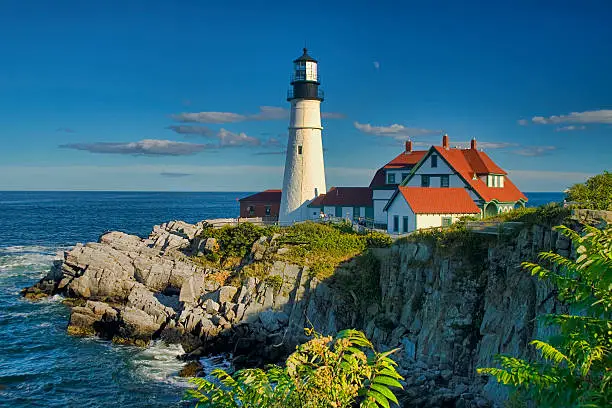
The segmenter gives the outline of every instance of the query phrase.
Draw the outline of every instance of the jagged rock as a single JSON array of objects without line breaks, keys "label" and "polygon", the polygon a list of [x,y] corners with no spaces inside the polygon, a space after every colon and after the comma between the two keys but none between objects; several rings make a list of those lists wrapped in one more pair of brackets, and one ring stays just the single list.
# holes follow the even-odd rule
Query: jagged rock
[{"label": "jagged rock", "polygon": [[179,372],[178,376],[183,378],[194,377],[199,377],[204,373],[204,369],[202,365],[199,361],[191,361],[184,366]]},{"label": "jagged rock", "polygon": [[253,260],[258,261],[262,260],[264,257],[267,249],[269,245],[268,244],[268,238],[264,236],[261,236],[253,245],[251,251],[251,256]]},{"label": "jagged rock", "polygon": [[218,303],[232,302],[238,290],[236,287],[230,286],[222,286],[219,290]]},{"label": "jagged rock", "polygon": [[217,314],[220,308],[220,304],[211,299],[207,299],[204,303],[206,312],[210,314]]},{"label": "jagged rock", "polygon": [[127,339],[133,339],[137,340],[148,341],[152,339],[154,333],[160,329],[161,324],[157,323],[154,318],[142,310],[131,307],[127,307],[120,311],[121,326],[118,331],[119,337]]}]

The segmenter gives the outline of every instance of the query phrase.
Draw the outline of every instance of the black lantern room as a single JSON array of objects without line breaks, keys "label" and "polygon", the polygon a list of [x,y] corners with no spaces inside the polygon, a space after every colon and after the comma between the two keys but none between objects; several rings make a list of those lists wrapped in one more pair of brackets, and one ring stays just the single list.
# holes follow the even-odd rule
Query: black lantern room
[{"label": "black lantern room", "polygon": [[287,100],[289,101],[295,99],[306,99],[323,100],[323,93],[319,88],[320,84],[317,67],[317,60],[308,55],[306,47],[303,50],[303,55],[293,61],[294,63],[294,70],[291,79],[291,84],[293,88],[289,90]]}]

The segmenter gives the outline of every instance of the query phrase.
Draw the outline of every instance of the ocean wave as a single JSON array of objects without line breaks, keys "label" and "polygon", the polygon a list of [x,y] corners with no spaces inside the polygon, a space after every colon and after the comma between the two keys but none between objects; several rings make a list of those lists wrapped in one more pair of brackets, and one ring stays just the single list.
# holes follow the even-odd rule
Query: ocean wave
[{"label": "ocean wave", "polygon": [[4,272],[18,270],[38,270],[43,269],[48,270],[51,266],[53,261],[60,258],[62,251],[68,249],[68,247],[23,246],[12,246],[8,247],[0,247],[0,272],[3,272],[3,276],[7,277]]},{"label": "ocean wave", "polygon": [[134,368],[134,372],[137,376],[160,382],[178,383],[182,381],[177,377],[178,373],[186,363],[177,358],[184,353],[182,346],[177,344],[165,344],[161,341],[157,341],[151,346],[137,353],[134,357],[132,361]]}]

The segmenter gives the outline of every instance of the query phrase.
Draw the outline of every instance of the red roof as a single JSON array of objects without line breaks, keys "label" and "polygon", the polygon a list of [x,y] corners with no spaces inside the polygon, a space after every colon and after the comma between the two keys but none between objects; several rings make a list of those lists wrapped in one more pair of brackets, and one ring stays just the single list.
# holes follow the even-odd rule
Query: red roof
[{"label": "red roof", "polygon": [[504,187],[489,187],[477,176],[488,174],[508,175],[507,173],[494,163],[486,153],[473,149],[454,149],[456,148],[445,149],[441,146],[433,146],[437,153],[445,159],[453,169],[459,173],[465,180],[476,192],[480,196],[486,201],[497,200],[500,202],[514,202],[520,199],[527,201],[526,196],[512,183],[508,177],[504,177]]},{"label": "red roof", "polygon": [[412,152],[405,151],[403,152],[391,161],[387,163],[383,168],[387,169],[411,168],[415,166],[427,152],[427,150],[420,150],[418,151],[410,151]]},{"label": "red roof", "polygon": [[398,189],[415,214],[475,214],[480,213],[480,209],[476,205],[465,188],[443,188],[421,187],[404,187],[400,186]]},{"label": "red roof", "polygon": [[317,206],[327,206],[368,207],[373,207],[372,196],[372,190],[368,187],[333,187],[324,195],[320,195],[308,205],[312,207]]},{"label": "red roof", "polygon": [[269,189],[262,192],[259,192],[243,198],[238,201],[263,202],[279,202],[280,204],[281,199],[281,195],[282,191],[275,189]]}]

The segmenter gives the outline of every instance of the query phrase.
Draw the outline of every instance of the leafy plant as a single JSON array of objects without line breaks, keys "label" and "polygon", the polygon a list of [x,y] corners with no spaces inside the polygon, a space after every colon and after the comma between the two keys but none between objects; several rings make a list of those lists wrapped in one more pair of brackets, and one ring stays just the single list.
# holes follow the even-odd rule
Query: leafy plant
[{"label": "leafy plant", "polygon": [[371,248],[383,248],[390,247],[393,243],[393,239],[387,234],[376,231],[374,231],[366,236],[366,245]]},{"label": "leafy plant", "polygon": [[539,255],[540,264],[524,262],[523,267],[542,280],[548,280],[558,288],[558,298],[570,306],[577,313],[564,315],[547,315],[543,317],[545,323],[559,325],[559,335],[553,337],[547,342],[534,339],[531,343],[540,353],[542,358],[534,362],[506,356],[497,356],[502,368],[480,368],[478,373],[493,375],[498,381],[508,385],[535,402],[538,407],[612,407],[612,228],[608,226],[602,230],[584,225],[583,233],[579,234],[564,226],[554,228],[572,240],[578,256],[575,261],[551,252],[544,252]]},{"label": "leafy plant", "polygon": [[209,381],[203,378],[195,378],[190,381],[198,387],[187,391],[186,396],[197,400],[196,407],[237,408],[257,407],[280,408],[307,408],[330,407],[343,408],[353,407],[357,403],[364,408],[390,407],[391,403],[399,404],[391,388],[403,388],[399,382],[402,378],[396,371],[396,364],[389,356],[397,350],[380,353],[375,351],[372,344],[363,333],[355,330],[345,330],[338,333],[335,339],[315,333],[311,330],[307,330],[307,334],[315,336],[312,340],[299,346],[295,352],[288,357],[285,367],[272,366],[266,369],[244,369],[230,375],[221,370],[214,370],[212,374],[217,381]]},{"label": "leafy plant", "polygon": [[567,195],[570,202],[576,202],[578,206],[588,208],[602,210],[612,210],[612,173],[604,170],[604,173],[591,177],[584,183],[580,184],[576,184],[569,188]]}]

